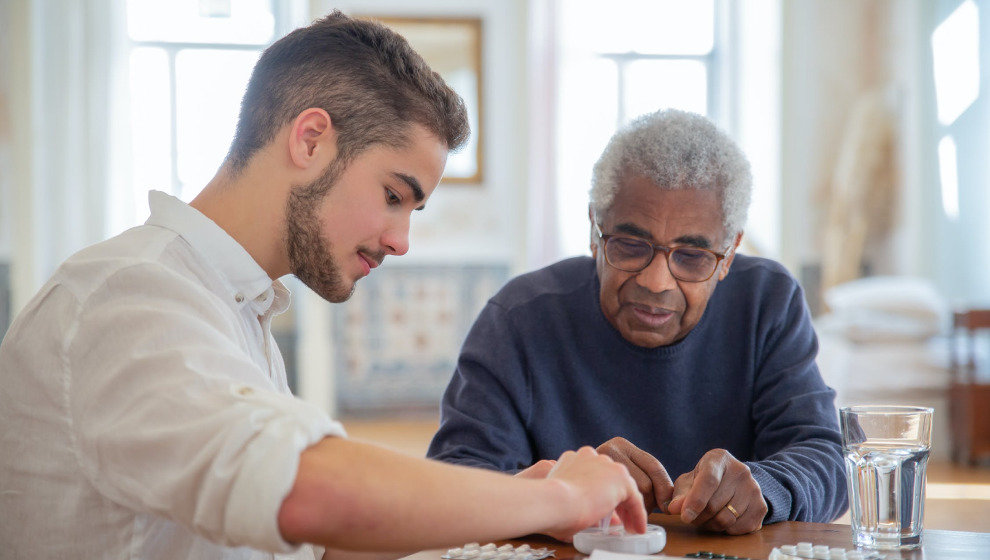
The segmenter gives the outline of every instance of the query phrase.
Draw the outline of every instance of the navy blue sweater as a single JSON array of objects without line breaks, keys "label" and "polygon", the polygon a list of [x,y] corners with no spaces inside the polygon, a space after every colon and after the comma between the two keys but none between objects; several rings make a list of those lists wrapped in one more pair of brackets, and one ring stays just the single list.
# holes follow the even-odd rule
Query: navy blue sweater
[{"label": "navy blue sweater", "polygon": [[770,508],[765,523],[787,520],[830,522],[847,509],[847,491],[833,391],[825,385],[815,363],[817,341],[800,287],[784,268],[769,260],[737,255],[728,276],[717,286],[698,325],[680,342],[650,350],[630,344],[604,317],[599,307],[599,283],[592,258],[575,257],[513,279],[488,302],[466,337],[456,369],[443,398],[440,425],[427,454],[439,460],[504,471],[520,470],[540,459],[555,459],[566,450],[598,445],[619,435],[658,458],[673,479],[692,469],[706,451],[723,447],[750,467]]}]

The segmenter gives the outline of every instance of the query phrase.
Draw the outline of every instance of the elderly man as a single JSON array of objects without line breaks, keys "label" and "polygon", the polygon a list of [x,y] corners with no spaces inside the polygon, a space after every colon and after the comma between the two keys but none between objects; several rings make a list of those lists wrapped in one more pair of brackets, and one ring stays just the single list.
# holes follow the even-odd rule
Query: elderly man
[{"label": "elderly man", "polygon": [[398,35],[383,26],[334,13],[275,42],[259,59],[248,86],[231,152],[215,177],[189,205],[162,193],[152,193],[149,222],[76,254],[64,263],[15,321],[0,347],[0,531],[4,558],[74,558],[312,558],[323,551],[305,542],[346,550],[399,552],[544,531],[564,538],[617,509],[628,530],[643,532],[647,524],[642,498],[626,468],[589,448],[566,452],[546,479],[526,479],[414,458],[347,439],[341,426],[323,411],[289,395],[283,362],[270,332],[272,317],[288,308],[288,293],[278,278],[291,273],[328,301],[341,302],[386,256],[406,253],[410,217],[424,206],[440,180],[448,151],[461,144],[468,133],[466,112],[460,99]]},{"label": "elderly man", "polygon": [[592,257],[574,257],[514,279],[489,301],[470,331],[442,404],[440,427],[431,444],[428,456],[446,461],[501,470],[536,474],[563,449],[590,444],[629,467],[646,502],[705,529],[742,534],[780,520],[831,521],[845,510],[847,501],[833,391],[825,385],[815,364],[817,342],[799,284],[781,266],[766,259],[737,255],[751,192],[749,165],[736,145],[704,117],[668,109],[641,118],[616,134],[595,166],[589,213]]}]

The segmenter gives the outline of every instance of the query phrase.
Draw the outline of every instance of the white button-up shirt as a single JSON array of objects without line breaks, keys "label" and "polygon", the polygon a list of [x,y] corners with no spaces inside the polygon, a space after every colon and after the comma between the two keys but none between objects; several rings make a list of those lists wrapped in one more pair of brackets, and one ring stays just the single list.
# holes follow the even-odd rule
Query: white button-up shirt
[{"label": "white button-up shirt", "polygon": [[243,247],[199,211],[163,193],[151,193],[151,216],[147,223],[80,252],[67,260],[13,322],[0,350],[0,556],[16,558],[235,558],[312,557],[321,551],[284,542],[277,528],[277,514],[294,481],[301,451],[326,436],[345,436],[343,429],[321,410],[290,395],[282,359],[270,331],[272,317],[288,308],[289,293],[279,281],[272,281]]}]

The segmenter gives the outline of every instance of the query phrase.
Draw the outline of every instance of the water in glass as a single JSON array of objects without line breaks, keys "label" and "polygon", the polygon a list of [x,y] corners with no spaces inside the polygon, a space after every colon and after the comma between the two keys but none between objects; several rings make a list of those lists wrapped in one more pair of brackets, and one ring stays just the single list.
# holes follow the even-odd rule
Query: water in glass
[{"label": "water in glass", "polygon": [[931,446],[905,446],[903,441],[874,440],[845,446],[844,450],[850,491],[850,517],[852,531],[856,545],[872,548],[889,549],[915,548],[920,545],[925,495],[925,473]]}]

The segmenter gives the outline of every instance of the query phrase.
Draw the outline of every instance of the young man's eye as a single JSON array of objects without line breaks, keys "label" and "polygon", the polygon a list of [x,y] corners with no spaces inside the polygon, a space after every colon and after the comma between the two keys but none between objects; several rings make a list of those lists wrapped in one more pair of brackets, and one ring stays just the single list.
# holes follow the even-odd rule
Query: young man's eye
[{"label": "young man's eye", "polygon": [[387,204],[392,205],[397,205],[401,203],[401,199],[396,192],[389,188],[385,188],[386,196],[386,200]]}]

